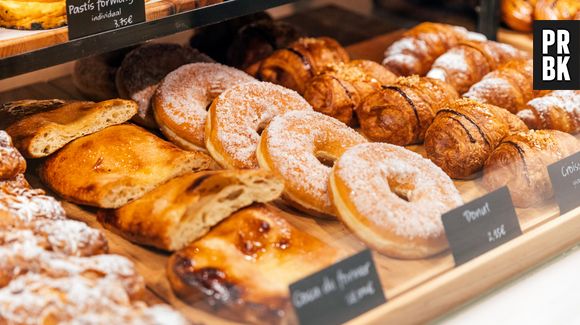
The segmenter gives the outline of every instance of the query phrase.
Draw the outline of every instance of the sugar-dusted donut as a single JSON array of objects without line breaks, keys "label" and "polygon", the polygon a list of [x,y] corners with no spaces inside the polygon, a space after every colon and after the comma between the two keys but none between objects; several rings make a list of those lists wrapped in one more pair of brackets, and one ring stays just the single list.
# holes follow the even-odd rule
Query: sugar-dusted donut
[{"label": "sugar-dusted donut", "polygon": [[267,82],[252,82],[237,85],[226,90],[214,100],[208,112],[205,135],[206,148],[218,163],[225,168],[238,169],[250,169],[259,167],[255,153],[260,139],[260,133],[274,117],[292,110],[307,110],[312,111],[312,107],[295,91]]},{"label": "sugar-dusted donut", "polygon": [[284,198],[294,206],[308,213],[318,216],[336,216],[328,194],[328,184],[332,164],[349,147],[366,142],[365,138],[343,123],[333,118],[317,112],[303,111],[292,111],[274,118],[262,134],[261,140],[256,153],[260,167],[270,171],[285,180]]},{"label": "sugar-dusted donut", "polygon": [[401,147],[384,143],[368,143],[351,147],[336,162],[330,177],[330,196],[340,219],[350,229],[362,240],[383,254],[394,257],[408,259],[429,257],[444,250],[448,247],[441,218],[441,214],[462,204],[462,198],[449,177],[437,166],[418,154]]},{"label": "sugar-dusted donut", "polygon": [[183,149],[192,150],[205,150],[204,132],[208,105],[226,89],[235,85],[256,80],[242,71],[216,63],[193,63],[181,67],[168,74],[160,84],[153,98],[153,109],[156,121],[163,134],[171,141]]}]

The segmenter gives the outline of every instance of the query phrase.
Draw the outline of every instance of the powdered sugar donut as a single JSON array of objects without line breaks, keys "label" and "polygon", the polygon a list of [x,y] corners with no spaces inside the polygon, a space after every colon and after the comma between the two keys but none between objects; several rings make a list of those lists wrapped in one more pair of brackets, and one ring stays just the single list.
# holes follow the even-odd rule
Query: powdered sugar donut
[{"label": "powdered sugar donut", "polygon": [[159,86],[153,100],[155,118],[162,132],[166,137],[177,145],[188,150],[194,150],[205,149],[204,131],[207,113],[207,106],[220,94],[226,89],[235,85],[256,80],[242,71],[216,63],[193,63],[181,67],[168,74]]},{"label": "powdered sugar donut", "polygon": [[449,177],[438,167],[430,161],[413,152],[401,147],[384,143],[368,143],[355,146],[346,151],[335,164],[330,179],[330,196],[341,220],[349,228],[362,240],[385,255],[400,258],[423,258],[439,253],[448,247],[441,218],[441,214],[462,204],[462,198]]},{"label": "powdered sugar donut", "polygon": [[250,169],[259,167],[255,153],[260,137],[260,133],[274,117],[293,110],[301,110],[312,111],[312,107],[299,94],[292,90],[266,82],[252,82],[235,86],[226,90],[217,98],[213,102],[208,113],[205,135],[206,147],[213,158],[223,167],[235,169]]},{"label": "powdered sugar donut", "polygon": [[332,163],[350,147],[354,145],[363,143],[367,140],[355,131],[336,119],[317,112],[303,111],[293,111],[274,118],[262,134],[261,140],[256,153],[260,167],[272,172],[285,180],[284,198],[301,210],[320,216],[335,216],[335,211],[328,194],[328,184]]}]

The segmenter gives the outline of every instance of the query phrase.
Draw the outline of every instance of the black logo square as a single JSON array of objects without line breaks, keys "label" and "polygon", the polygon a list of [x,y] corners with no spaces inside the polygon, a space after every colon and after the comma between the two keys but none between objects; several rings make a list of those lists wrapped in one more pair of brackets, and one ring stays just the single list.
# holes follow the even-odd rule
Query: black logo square
[{"label": "black logo square", "polygon": [[533,25],[534,41],[533,51],[534,67],[534,89],[543,90],[559,90],[564,89],[573,90],[580,89],[580,20],[536,20]]}]

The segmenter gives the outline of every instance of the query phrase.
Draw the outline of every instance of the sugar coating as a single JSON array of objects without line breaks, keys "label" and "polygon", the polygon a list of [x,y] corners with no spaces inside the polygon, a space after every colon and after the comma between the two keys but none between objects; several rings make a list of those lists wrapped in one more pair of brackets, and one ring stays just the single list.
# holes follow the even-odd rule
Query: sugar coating
[{"label": "sugar coating", "polygon": [[301,196],[306,196],[312,205],[325,212],[331,210],[331,204],[328,194],[328,185],[331,168],[321,163],[315,155],[329,151],[330,146],[333,151],[341,153],[351,146],[366,142],[365,138],[343,123],[333,118],[317,112],[301,111],[292,111],[273,119],[267,128],[266,143],[266,150],[274,169],[285,179],[286,192],[300,193]]},{"label": "sugar coating", "polygon": [[60,219],[64,219],[66,214],[60,203],[52,197],[44,195],[44,191],[38,189],[16,188],[5,188],[0,191],[0,209],[6,210],[13,215],[20,219],[24,222],[28,222],[39,218],[43,218],[55,220]]},{"label": "sugar coating", "polygon": [[436,59],[430,72],[428,72],[427,77],[429,77],[441,80],[446,81],[449,76],[456,74],[466,74],[470,71],[470,67],[466,60],[465,47],[455,47],[450,50]]},{"label": "sugar coating", "polygon": [[207,115],[207,107],[214,99],[226,89],[235,85],[256,80],[242,71],[216,63],[194,63],[182,66],[167,75],[157,90],[155,106],[156,114],[162,112],[163,117],[168,118],[172,124],[176,125],[190,136],[187,140],[199,146],[204,146],[204,128]]},{"label": "sugar coating", "polygon": [[[397,146],[384,143],[369,143],[355,146],[345,152],[335,164],[335,175],[349,190],[344,199],[352,202],[356,210],[357,214],[378,228],[390,230],[398,236],[412,239],[416,237],[425,238],[437,237],[442,235],[444,231],[441,219],[441,214],[462,204],[462,198],[449,177],[438,167],[430,161],[411,151]],[[405,194],[409,201],[400,197],[392,191],[399,191]]]},{"label": "sugar coating", "polygon": [[255,153],[260,137],[257,130],[265,128],[272,118],[288,111],[297,110],[312,111],[312,107],[295,91],[267,82],[252,82],[231,87],[220,95],[214,103],[215,125],[211,125],[216,129],[217,141],[224,151],[225,156],[235,161],[236,168],[258,168],[258,163]]},{"label": "sugar coating", "polygon": [[[542,97],[536,98],[528,102],[527,106],[531,109],[535,110],[540,117],[541,122],[544,123],[548,119],[549,111],[555,108],[558,108],[563,110],[576,121],[580,121],[580,90],[556,90]],[[580,123],[578,123],[578,128],[580,128]],[[531,112],[527,113],[531,115]],[[546,124],[545,127],[549,127]]]}]

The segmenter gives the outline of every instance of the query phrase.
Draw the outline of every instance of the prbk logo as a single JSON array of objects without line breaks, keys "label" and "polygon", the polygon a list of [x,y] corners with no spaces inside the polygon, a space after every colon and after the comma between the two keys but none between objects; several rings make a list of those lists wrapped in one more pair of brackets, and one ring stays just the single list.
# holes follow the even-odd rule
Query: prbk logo
[{"label": "prbk logo", "polygon": [[559,21],[537,20],[534,23],[534,89],[550,90],[565,89],[573,90],[580,89],[580,20],[563,20]]}]

